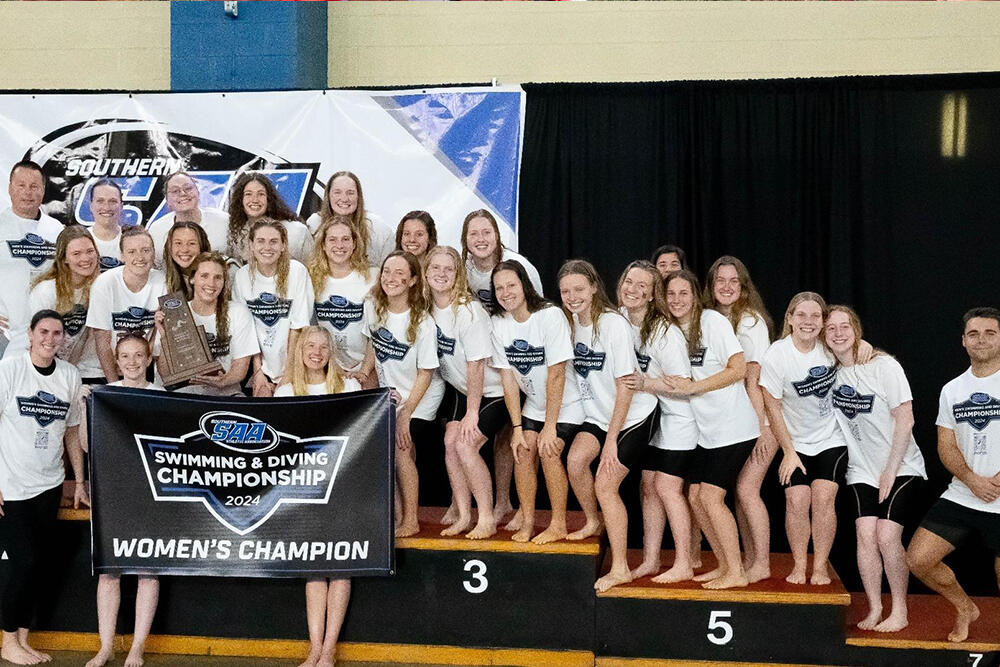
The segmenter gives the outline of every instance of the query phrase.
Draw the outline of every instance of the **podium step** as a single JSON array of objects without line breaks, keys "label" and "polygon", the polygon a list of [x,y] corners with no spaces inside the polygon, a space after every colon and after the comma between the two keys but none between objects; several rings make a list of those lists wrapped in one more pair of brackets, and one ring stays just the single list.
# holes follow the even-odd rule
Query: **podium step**
[{"label": "podium step", "polygon": [[712,667],[718,665],[724,665],[734,667],[832,667],[827,665],[748,662],[726,662],[699,660],[650,659],[644,658],[614,658],[598,657],[595,661],[595,667]]},{"label": "podium step", "polygon": [[[717,591],[705,589],[698,583],[657,584],[645,577],[597,595],[597,654],[602,661],[608,658],[674,659],[715,664],[725,663],[827,665],[851,664],[841,662],[845,620],[850,597],[834,571],[829,586],[789,585],[784,579],[793,567],[790,554],[771,554],[772,578],[743,588]],[[714,557],[708,552],[702,554],[703,567],[698,571],[707,571],[715,567]],[[641,560],[641,551],[629,551],[629,562],[634,568]],[[673,562],[673,552],[665,552],[663,563]]]}]

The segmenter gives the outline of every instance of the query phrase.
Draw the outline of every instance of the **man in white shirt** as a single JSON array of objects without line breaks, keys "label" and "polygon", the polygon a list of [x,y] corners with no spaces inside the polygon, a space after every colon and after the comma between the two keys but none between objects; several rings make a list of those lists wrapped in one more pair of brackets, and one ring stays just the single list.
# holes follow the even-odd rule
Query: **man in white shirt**
[{"label": "man in white shirt", "polygon": [[31,280],[48,269],[55,252],[55,240],[63,226],[59,221],[43,213],[40,208],[44,197],[46,180],[40,166],[32,161],[25,160],[15,164],[10,173],[8,192],[12,205],[0,213],[0,282],[4,287],[5,295],[0,312],[0,353],[5,357],[19,354],[27,348],[27,327],[31,316],[27,304]]},{"label": "man in white shirt", "polygon": [[980,611],[959,584],[953,571],[941,561],[968,538],[977,535],[993,554],[996,574],[1000,581],[1000,432],[1000,309],[986,307],[972,309],[965,314],[962,341],[972,364],[966,372],[946,384],[941,393],[938,416],[938,452],[942,463],[954,476],[949,486],[928,512],[909,545],[907,559],[911,571],[925,584],[945,597],[956,609],[955,626],[947,638],[954,643],[967,640],[970,624],[979,617]]},{"label": "man in white shirt", "polygon": [[164,184],[164,193],[166,204],[171,212],[149,223],[147,228],[154,241],[155,268],[163,269],[163,248],[169,231],[175,222],[195,222],[205,230],[211,249],[224,255],[227,253],[229,219],[227,214],[217,209],[200,208],[200,191],[194,178],[185,172],[176,172],[166,177]]}]

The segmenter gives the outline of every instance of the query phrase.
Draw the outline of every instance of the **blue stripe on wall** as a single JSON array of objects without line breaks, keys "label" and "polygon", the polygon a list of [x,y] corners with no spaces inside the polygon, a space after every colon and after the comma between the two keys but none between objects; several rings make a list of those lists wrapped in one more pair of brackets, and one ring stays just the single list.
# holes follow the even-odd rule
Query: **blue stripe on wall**
[{"label": "blue stripe on wall", "polygon": [[238,15],[235,19],[224,12],[222,1],[171,2],[171,89],[180,91],[209,90],[310,89],[326,88],[327,83],[327,8],[325,2],[246,1],[238,3]]}]

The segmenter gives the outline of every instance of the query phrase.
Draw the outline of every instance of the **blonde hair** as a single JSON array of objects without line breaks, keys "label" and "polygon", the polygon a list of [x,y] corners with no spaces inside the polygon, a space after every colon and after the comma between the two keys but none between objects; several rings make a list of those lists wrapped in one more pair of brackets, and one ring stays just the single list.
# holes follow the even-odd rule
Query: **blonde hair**
[{"label": "blonde hair", "polygon": [[312,325],[301,329],[291,353],[289,361],[289,369],[290,382],[295,396],[303,396],[308,395],[307,369],[304,362],[304,352],[306,343],[309,337],[314,334],[321,335],[325,340],[330,352],[330,358],[327,363],[325,383],[327,394],[337,394],[343,391],[345,382],[339,367],[333,357],[333,342],[330,332],[323,327]]},{"label": "blonde hair", "polygon": [[307,269],[316,295],[320,294],[324,287],[326,279],[331,273],[330,263],[325,251],[326,234],[334,225],[344,225],[349,229],[354,243],[354,249],[349,260],[349,266],[366,280],[369,278],[369,265],[363,247],[358,229],[352,224],[348,216],[334,215],[323,222],[317,231],[314,240],[313,247],[307,262]]},{"label": "blonde hair", "polygon": [[[557,282],[561,282],[562,278],[571,275],[582,275],[592,287],[596,288],[590,308],[590,313],[593,330],[593,338],[599,338],[598,324],[600,316],[605,312],[617,312],[613,304],[608,297],[603,281],[594,266],[586,260],[572,259],[565,262],[560,269],[557,275]],[[572,332],[573,326],[572,315],[563,304],[562,309],[569,323]]]},{"label": "blonde hair", "polygon": [[57,237],[54,260],[51,266],[47,271],[35,278],[31,285],[32,288],[47,280],[54,280],[56,291],[56,301],[54,309],[61,314],[69,313],[75,305],[73,281],[73,276],[66,259],[69,242],[78,239],[87,239],[95,248],[95,264],[93,273],[85,281],[81,287],[81,305],[88,306],[90,289],[94,281],[100,273],[99,253],[93,238],[87,230],[80,225],[70,225],[61,231]]},{"label": "blonde hair", "polygon": [[[830,317],[834,312],[842,312],[846,314],[849,322],[853,330],[855,338],[852,347],[852,354],[856,361],[858,351],[863,335],[862,325],[859,317],[853,309],[845,305],[830,305],[827,309],[824,319],[824,328]],[[824,334],[823,341],[825,347],[829,348],[826,342],[826,337]],[[876,353],[880,351],[876,350]]]},{"label": "blonde hair", "polygon": [[222,288],[216,299],[215,309],[216,323],[216,339],[223,340],[229,338],[229,321],[228,317],[230,296],[230,277],[226,260],[220,253],[210,251],[199,254],[191,264],[191,275],[192,281],[200,265],[206,262],[213,263],[222,268],[223,282]]},{"label": "blonde hair", "polygon": [[[425,292],[424,281],[419,261],[413,254],[403,251],[393,251],[383,260],[379,275],[390,258],[401,257],[407,262],[411,275],[415,280],[414,285],[408,289],[407,300],[410,311],[407,333],[408,343],[415,343],[421,321],[427,316],[428,302]],[[374,303],[377,322],[385,324],[388,310],[388,298],[383,289],[380,277],[375,283],[371,292]]]},{"label": "blonde hair", "polygon": [[[430,249],[425,256],[425,266],[429,267],[433,256],[440,254],[446,255],[453,261],[455,268],[455,280],[451,290],[450,303],[453,311],[457,316],[458,306],[467,305],[474,300],[469,289],[467,275],[460,256],[457,250],[450,246],[438,245]],[[430,289],[428,284],[428,292],[427,305],[428,311],[432,310],[434,303],[429,294]]]},{"label": "blonde hair", "polygon": [[[287,230],[282,223],[269,218],[262,218],[252,225],[249,235],[251,246],[258,231],[266,227],[277,230],[284,247],[277,263],[277,270],[275,278],[275,288],[278,296],[283,298],[287,297],[288,277],[291,261],[288,246]],[[258,263],[255,254],[251,251],[249,264],[251,285],[253,284],[254,277],[258,272]]]},{"label": "blonde hair", "polygon": [[805,291],[794,295],[790,301],[784,317],[781,338],[789,336],[792,332],[792,328],[789,319],[799,305],[805,302],[811,301],[817,303],[821,309],[823,321],[825,321],[828,314],[828,307],[825,301],[821,295],[815,292]]}]

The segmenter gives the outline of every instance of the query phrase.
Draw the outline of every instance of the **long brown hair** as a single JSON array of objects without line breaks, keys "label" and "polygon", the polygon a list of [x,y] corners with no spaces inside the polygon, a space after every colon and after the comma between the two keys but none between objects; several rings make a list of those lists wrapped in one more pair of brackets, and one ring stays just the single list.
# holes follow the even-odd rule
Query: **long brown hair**
[{"label": "long brown hair", "polygon": [[[589,261],[578,259],[573,259],[565,261],[557,275],[557,283],[561,282],[562,278],[571,275],[582,275],[592,287],[596,288],[590,307],[590,317],[593,329],[593,338],[599,338],[598,324],[600,316],[605,312],[617,312],[613,303],[608,296],[603,281],[594,266]],[[562,309],[569,322],[571,332],[573,328],[573,318],[569,310],[563,304]]]},{"label": "long brown hair", "polygon": [[[676,279],[681,279],[688,283],[692,293],[693,302],[690,320],[685,336],[687,340],[689,356],[695,356],[700,352],[702,334],[701,327],[701,317],[703,310],[703,305],[700,299],[701,287],[696,275],[689,270],[683,269],[668,274],[664,280],[665,292],[669,287],[670,282]],[[671,323],[681,326],[681,332],[685,331],[680,321],[670,313],[668,308],[667,315]]]},{"label": "long brown hair", "polygon": [[711,266],[708,271],[702,299],[705,307],[719,310],[714,290],[714,285],[718,271],[723,266],[729,265],[734,267],[740,284],[740,295],[732,305],[728,317],[735,333],[744,315],[750,315],[755,321],[763,321],[767,327],[769,338],[772,334],[773,328],[773,323],[759,293],[752,280],[748,270],[743,262],[734,256],[725,255],[718,258]]},{"label": "long brown hair", "polygon": [[504,248],[501,238],[497,221],[494,215],[489,211],[485,209],[478,209],[468,213],[463,222],[461,233],[462,257],[464,263],[468,260],[469,252],[467,237],[469,226],[472,220],[478,217],[484,218],[491,224],[497,239],[497,246],[494,252],[494,265],[500,262]]},{"label": "long brown hair", "polygon": [[804,302],[811,301],[816,303],[820,306],[824,322],[828,314],[828,307],[822,296],[816,292],[804,291],[793,296],[789,303],[784,316],[781,338],[789,336],[792,332],[792,328],[789,319],[799,305]]},{"label": "long brown hair", "polygon": [[325,384],[327,393],[334,394],[342,392],[344,388],[344,380],[338,365],[333,358],[333,342],[330,332],[321,326],[310,325],[301,329],[294,346],[290,351],[289,364],[290,383],[295,396],[303,396],[308,395],[307,371],[304,361],[304,351],[307,340],[311,335],[316,334],[323,336],[329,348],[331,357],[327,364]]},{"label": "long brown hair", "polygon": [[354,249],[349,259],[349,266],[366,280],[369,278],[370,268],[362,246],[358,229],[352,225],[349,217],[337,214],[323,222],[316,232],[312,249],[307,262],[307,267],[316,297],[323,291],[327,277],[332,273],[328,257],[325,252],[326,235],[331,228],[337,225],[344,225],[350,232],[354,245]]},{"label": "long brown hair", "polygon": [[[424,281],[419,260],[413,254],[403,251],[393,251],[383,261],[380,270],[380,275],[385,266],[386,262],[395,257],[402,257],[408,264],[411,276],[415,278],[414,285],[409,288],[407,298],[409,309],[409,325],[407,331],[408,343],[415,343],[421,320],[427,316],[428,308]],[[376,318],[379,323],[385,323],[388,310],[388,298],[381,285],[381,281],[380,276],[371,290],[375,308]]]},{"label": "long brown hair", "polygon": [[652,301],[648,303],[640,328],[640,346],[646,346],[655,333],[666,330],[670,325],[670,321],[667,316],[668,311],[665,298],[665,287],[663,279],[653,263],[646,260],[635,260],[625,267],[617,283],[616,296],[620,307],[623,284],[629,272],[634,269],[642,270],[648,274],[651,279],[652,289]]},{"label": "long brown hair", "polygon": [[223,286],[216,300],[215,308],[216,324],[216,337],[221,340],[229,338],[229,321],[228,314],[230,298],[230,278],[226,259],[218,252],[209,251],[200,253],[191,264],[191,274],[192,280],[198,268],[202,263],[210,262],[220,266],[223,272]]},{"label": "long brown hair", "polygon": [[249,252],[248,246],[248,218],[242,200],[247,186],[253,182],[261,184],[265,189],[267,203],[262,217],[283,221],[288,220],[299,220],[298,216],[291,210],[268,177],[260,172],[250,171],[242,174],[238,177],[230,193],[229,208],[229,219],[227,251],[230,256],[237,257],[242,260],[244,252]]},{"label": "long brown hair", "polygon": [[357,193],[357,208],[348,218],[352,227],[356,228],[361,241],[362,253],[366,258],[370,243],[369,232],[367,224],[367,217],[364,204],[363,190],[359,179],[354,173],[345,170],[336,172],[330,176],[325,186],[323,199],[320,209],[320,219],[322,224],[335,215],[331,207],[330,189],[334,180],[342,176],[350,178],[354,183]]},{"label": "long brown hair", "polygon": [[498,302],[494,280],[496,274],[502,271],[511,271],[516,275],[521,285],[528,313],[534,313],[546,308],[555,306],[552,302],[539,295],[532,283],[523,265],[517,260],[510,259],[499,262],[492,270],[490,280],[490,300],[484,304],[490,314],[495,317],[503,315],[506,311]]},{"label": "long brown hair", "polygon": [[424,255],[426,257],[429,253],[437,244],[437,232],[435,223],[432,217],[428,212],[421,210],[415,210],[407,213],[403,216],[397,226],[395,236],[395,250],[402,250],[401,244],[402,240],[404,223],[410,220],[416,220],[422,223],[428,236],[428,248]]},{"label": "long brown hair", "polygon": [[[284,248],[277,262],[277,270],[275,278],[275,288],[278,296],[283,298],[287,296],[288,277],[291,261],[289,252],[287,230],[281,222],[268,218],[263,218],[252,224],[249,236],[251,245],[258,231],[266,227],[278,230]],[[249,267],[251,286],[253,283],[254,277],[258,272],[258,263],[255,255],[251,252]]]},{"label": "long brown hair", "polygon": [[192,289],[190,283],[190,279],[193,274],[194,262],[185,269],[176,263],[170,253],[170,249],[174,235],[179,229],[187,229],[193,231],[198,238],[199,248],[199,254],[207,252],[211,250],[210,244],[204,229],[200,224],[189,221],[181,221],[173,224],[167,235],[162,252],[168,294],[177,291],[183,291],[188,300],[192,297]]},{"label": "long brown hair", "polygon": [[81,305],[88,306],[90,289],[101,269],[99,260],[100,254],[97,249],[93,237],[83,226],[74,224],[66,227],[59,234],[56,240],[55,255],[53,263],[47,271],[35,278],[31,285],[32,288],[47,280],[54,280],[56,291],[56,301],[54,309],[60,313],[65,314],[71,311],[75,305],[73,277],[66,258],[70,241],[78,239],[87,239],[95,248],[95,264],[94,271],[79,288],[81,292]]}]

